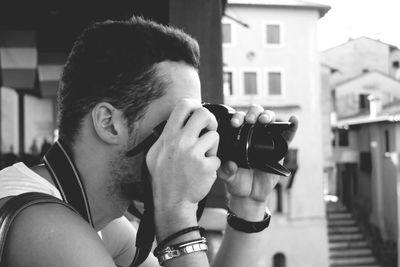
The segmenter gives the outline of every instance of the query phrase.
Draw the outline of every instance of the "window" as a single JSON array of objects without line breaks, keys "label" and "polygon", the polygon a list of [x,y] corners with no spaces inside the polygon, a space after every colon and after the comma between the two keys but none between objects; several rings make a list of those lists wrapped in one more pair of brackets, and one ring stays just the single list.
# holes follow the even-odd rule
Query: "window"
[{"label": "window", "polygon": [[280,183],[278,183],[275,188],[276,196],[276,208],[275,212],[280,213],[282,213],[283,210],[282,205],[282,199],[283,201],[282,192],[282,187]]},{"label": "window", "polygon": [[360,152],[360,170],[369,173],[371,173],[372,169],[372,161],[371,152]]},{"label": "window", "polygon": [[224,71],[223,76],[223,89],[224,95],[233,95],[233,75],[232,71]]},{"label": "window", "polygon": [[338,145],[342,147],[344,147],[349,146],[349,142],[348,131],[346,130],[339,130],[338,135],[339,140],[338,141]]},{"label": "window", "polygon": [[282,76],[280,72],[268,72],[268,94],[272,96],[277,96],[282,95]]},{"label": "window", "polygon": [[359,109],[362,110],[369,110],[369,103],[368,96],[370,95],[366,94],[360,94],[359,97]]},{"label": "window", "polygon": [[229,47],[234,46],[236,41],[235,24],[230,20],[226,18],[223,18],[221,24],[222,30],[221,28],[222,34],[222,43],[224,47]]},{"label": "window", "polygon": [[390,149],[391,151],[390,146],[390,138],[389,131],[387,130],[384,131],[385,147],[385,152],[391,152]]},{"label": "window", "polygon": [[281,46],[283,43],[282,28],[282,24],[278,22],[268,22],[263,25],[265,25],[263,29],[264,33],[263,32],[264,39],[263,41],[266,46]]},{"label": "window", "polygon": [[233,24],[224,22],[223,24],[222,22],[222,38],[223,44],[232,44],[232,25]]},{"label": "window", "polygon": [[244,94],[247,95],[255,95],[258,93],[257,82],[257,72],[245,72],[243,73],[244,89]]},{"label": "window", "polygon": [[267,38],[266,40],[267,44],[280,44],[280,26],[278,25],[267,25],[267,29],[266,27],[267,33]]},{"label": "window", "polygon": [[284,254],[282,253],[276,253],[273,257],[273,267],[286,267],[286,259]]}]

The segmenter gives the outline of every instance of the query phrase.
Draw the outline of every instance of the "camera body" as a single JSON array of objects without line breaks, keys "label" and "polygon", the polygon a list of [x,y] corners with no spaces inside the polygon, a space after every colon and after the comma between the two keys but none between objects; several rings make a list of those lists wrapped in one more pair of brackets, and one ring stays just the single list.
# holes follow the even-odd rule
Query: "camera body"
[{"label": "camera body", "polygon": [[204,104],[203,106],[211,111],[215,116],[218,122],[218,127],[217,131],[220,136],[220,141],[217,154],[222,162],[233,161],[240,167],[250,169],[258,169],[267,172],[287,176],[291,175],[289,171],[278,162],[284,158],[288,150],[288,144],[281,134],[286,130],[293,126],[291,122],[275,122],[268,124],[254,123],[256,124],[245,123],[237,128],[233,127],[230,121],[235,112],[235,110],[227,106],[218,104]]},{"label": "camera body", "polygon": [[[275,122],[267,124],[262,124],[258,123],[252,124],[246,123],[236,128],[231,125],[231,117],[235,114],[235,110],[228,106],[220,104],[210,104],[206,103],[202,105],[217,117],[218,127],[217,131],[220,136],[220,140],[217,155],[222,162],[233,161],[241,168],[254,169],[258,169],[267,172],[285,176],[290,176],[290,171],[278,163],[286,154],[288,150],[288,145],[282,134],[286,130],[293,126],[291,122]],[[167,121],[164,121],[155,127],[151,135],[146,138],[143,142],[127,152],[127,156],[133,156],[142,151],[147,151],[151,147],[161,134]]]}]

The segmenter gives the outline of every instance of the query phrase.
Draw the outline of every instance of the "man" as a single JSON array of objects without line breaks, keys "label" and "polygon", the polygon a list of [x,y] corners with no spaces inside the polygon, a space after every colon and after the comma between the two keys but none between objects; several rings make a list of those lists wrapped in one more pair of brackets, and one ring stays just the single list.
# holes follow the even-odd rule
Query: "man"
[{"label": "man", "polygon": [[[153,194],[156,243],[164,241],[172,234],[197,225],[196,214],[198,202],[206,196],[217,176],[225,181],[230,195],[229,208],[237,217],[247,221],[262,221],[265,215],[266,199],[279,177],[255,170],[240,169],[233,161],[222,164],[216,155],[219,139],[216,120],[213,114],[201,106],[200,83],[198,74],[199,52],[197,42],[179,30],[167,27],[139,18],[135,18],[130,21],[119,22],[109,21],[92,25],[77,40],[66,63],[59,89],[59,137],[68,149],[84,186],[93,223],[94,229],[79,216],[65,206],[54,204],[42,204],[29,207],[18,216],[9,234],[5,248],[5,266],[115,266],[129,266],[135,252],[136,231],[122,215],[136,196],[139,185],[145,179],[150,179]],[[20,164],[2,171],[0,175],[0,206],[13,195],[31,191],[43,192],[61,198],[48,169],[41,165],[30,169]],[[261,233],[249,234],[234,229],[228,226],[220,249],[212,266],[254,266],[260,253],[258,249]],[[274,113],[253,105],[246,114],[238,113],[233,116],[231,122],[237,128],[245,122],[271,123],[274,119]],[[203,250],[166,260],[162,266],[208,266],[208,260]],[[127,157],[126,153],[146,138],[158,124],[168,120],[159,138],[149,150],[132,157]],[[200,231],[191,231],[178,236],[165,245],[172,245],[200,239]],[[292,140],[297,127],[297,119],[292,117],[295,127],[285,134],[288,141]],[[158,266],[157,260],[151,255],[141,266]]]}]

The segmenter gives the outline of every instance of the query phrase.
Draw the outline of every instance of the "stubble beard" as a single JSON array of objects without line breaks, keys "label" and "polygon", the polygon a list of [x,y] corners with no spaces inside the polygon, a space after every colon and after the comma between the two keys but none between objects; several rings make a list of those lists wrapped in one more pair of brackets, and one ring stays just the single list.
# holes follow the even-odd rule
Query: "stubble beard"
[{"label": "stubble beard", "polygon": [[111,176],[110,183],[108,187],[108,192],[113,198],[117,198],[123,201],[128,201],[137,200],[141,198],[142,190],[142,184],[141,182],[143,155],[141,154],[131,158],[126,156],[127,151],[123,150],[118,152],[114,158],[110,163]]}]

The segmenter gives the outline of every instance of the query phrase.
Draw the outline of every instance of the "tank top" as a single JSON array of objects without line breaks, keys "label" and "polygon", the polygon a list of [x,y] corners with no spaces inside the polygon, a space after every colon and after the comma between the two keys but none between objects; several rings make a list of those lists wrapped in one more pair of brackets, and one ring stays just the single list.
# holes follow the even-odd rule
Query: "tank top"
[{"label": "tank top", "polygon": [[[57,188],[45,179],[37,174],[23,163],[19,162],[0,171],[0,199],[11,196],[15,196],[23,193],[32,192],[39,192],[51,195],[61,200],[63,200],[60,193]],[[120,234],[118,240],[114,240],[117,236],[113,227],[114,222],[113,222],[97,233],[103,241],[105,246],[116,262],[131,262],[134,254],[130,251],[134,248],[134,243],[124,240]],[[126,250],[128,255],[123,255]]]},{"label": "tank top", "polygon": [[63,200],[57,188],[45,179],[33,171],[29,168],[23,163],[19,162],[0,171],[0,199],[10,196],[15,196],[23,193],[32,192],[39,192],[51,195],[61,200]]}]

